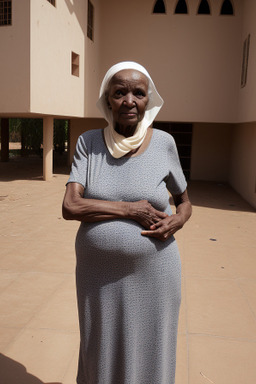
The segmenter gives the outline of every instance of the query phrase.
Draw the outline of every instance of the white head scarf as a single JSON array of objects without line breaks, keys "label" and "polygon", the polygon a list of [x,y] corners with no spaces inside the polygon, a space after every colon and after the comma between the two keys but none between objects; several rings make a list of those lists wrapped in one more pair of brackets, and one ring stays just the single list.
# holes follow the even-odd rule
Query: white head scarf
[{"label": "white head scarf", "polygon": [[[97,106],[109,124],[104,130],[105,141],[109,151],[114,158],[120,158],[141,145],[147,133],[147,129],[151,124],[160,110],[163,104],[163,100],[158,93],[154,84],[149,74],[145,68],[137,63],[128,61],[119,63],[111,67],[107,72],[102,82],[99,95],[99,99],[97,103]],[[108,89],[108,86],[111,79],[116,73],[125,69],[133,69],[142,73],[147,77],[149,82],[148,93],[149,99],[143,119],[138,125],[133,136],[127,138],[117,133],[114,128],[112,112],[108,107],[105,94]]]}]

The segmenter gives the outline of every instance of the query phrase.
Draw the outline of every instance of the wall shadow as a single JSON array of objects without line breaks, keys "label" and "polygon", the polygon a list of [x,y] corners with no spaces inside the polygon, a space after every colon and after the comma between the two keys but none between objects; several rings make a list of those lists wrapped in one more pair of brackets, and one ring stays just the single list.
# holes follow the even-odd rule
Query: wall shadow
[{"label": "wall shadow", "polygon": [[226,183],[219,182],[203,181],[188,181],[188,189],[189,195],[192,205],[197,206],[210,208],[217,209],[234,211],[255,212],[255,209],[240,196],[231,186]]},{"label": "wall shadow", "polygon": [[23,365],[16,361],[2,354],[0,354],[0,382],[3,384],[63,384],[59,382],[48,382],[46,383],[42,381],[33,375],[27,372],[26,368]]}]

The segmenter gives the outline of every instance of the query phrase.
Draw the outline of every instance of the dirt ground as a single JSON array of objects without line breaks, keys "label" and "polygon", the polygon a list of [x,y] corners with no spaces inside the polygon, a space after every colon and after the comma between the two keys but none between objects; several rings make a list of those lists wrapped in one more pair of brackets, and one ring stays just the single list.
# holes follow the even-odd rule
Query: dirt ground
[{"label": "dirt ground", "polygon": [[[68,174],[64,159],[55,159],[54,177],[48,182],[42,181],[42,158],[13,159],[8,163],[0,163],[0,239],[1,243],[0,266],[0,382],[4,384],[75,384],[79,339],[74,277],[75,263],[74,243],[78,223],[64,221],[61,214],[61,205]],[[193,207],[193,217],[176,236],[180,250],[182,262],[182,302],[179,322],[176,384],[252,384],[256,382],[255,358],[256,354],[256,211],[228,186],[222,183],[200,182],[190,182],[188,187]]]}]

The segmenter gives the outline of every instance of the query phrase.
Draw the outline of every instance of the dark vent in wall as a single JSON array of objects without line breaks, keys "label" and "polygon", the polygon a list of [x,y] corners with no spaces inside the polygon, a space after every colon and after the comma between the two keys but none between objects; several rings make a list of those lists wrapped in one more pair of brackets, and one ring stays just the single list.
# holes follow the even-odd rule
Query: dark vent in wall
[{"label": "dark vent in wall", "polygon": [[233,6],[230,0],[224,0],[221,8],[221,15],[233,15],[234,13]]},{"label": "dark vent in wall", "polygon": [[188,13],[186,1],[184,0],[179,0],[176,6],[175,10],[175,14],[186,14]]},{"label": "dark vent in wall", "polygon": [[157,0],[155,3],[153,11],[154,14],[165,14],[166,12],[166,10],[165,5],[163,0]]},{"label": "dark vent in wall", "polygon": [[208,14],[209,16],[210,12],[210,9],[209,4],[207,0],[202,0],[200,3],[198,10],[198,14]]}]

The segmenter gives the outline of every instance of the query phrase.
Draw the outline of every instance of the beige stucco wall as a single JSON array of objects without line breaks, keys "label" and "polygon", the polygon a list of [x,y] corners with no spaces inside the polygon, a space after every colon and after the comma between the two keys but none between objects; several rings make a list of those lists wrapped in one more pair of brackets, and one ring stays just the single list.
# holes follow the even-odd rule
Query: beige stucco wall
[{"label": "beige stucco wall", "polygon": [[243,198],[256,208],[256,123],[240,124],[236,125],[233,132],[232,142],[231,159],[229,182],[236,191],[241,194]]},{"label": "beige stucco wall", "polygon": [[[240,88],[239,93],[239,122],[245,122],[256,121],[256,110],[255,106],[256,102],[256,70],[255,72],[256,64],[256,0],[244,0],[243,5],[243,27],[241,37],[241,46],[247,37],[250,33],[250,46],[248,67],[247,78],[247,82],[245,88]],[[241,64],[242,62],[242,54],[241,56]]]},{"label": "beige stucco wall", "polygon": [[80,135],[84,132],[91,129],[98,129],[103,128],[107,125],[106,121],[102,118],[82,118],[80,119],[70,119],[70,147],[69,156],[70,154],[69,162],[72,163],[73,157],[75,150],[76,143],[79,136]]},{"label": "beige stucco wall", "polygon": [[231,140],[233,128],[233,124],[213,124],[197,123],[193,125],[192,149],[191,162],[191,180],[199,180],[220,181],[227,182],[229,175],[230,158],[231,148]]},{"label": "beige stucco wall", "polygon": [[240,81],[241,33],[241,0],[233,0],[236,16],[219,16],[221,1],[210,1],[212,15],[197,15],[198,0],[189,0],[189,15],[174,15],[176,1],[166,1],[167,9],[167,15],[152,15],[153,2],[145,0],[111,0],[101,2],[101,37],[102,43],[101,56],[101,78],[111,64],[124,60],[135,60],[146,66],[155,82],[160,93],[165,100],[165,104],[158,117],[162,121],[235,122],[237,118],[238,94]]},{"label": "beige stucco wall", "polygon": [[28,112],[30,107],[30,0],[13,0],[12,3],[13,14],[11,26],[1,26],[0,29],[0,114],[5,114],[10,115],[14,113],[24,112]]},{"label": "beige stucco wall", "polygon": [[[52,6],[47,0],[31,0],[31,37],[30,41],[31,47],[31,112],[60,116],[84,116],[84,51],[85,47],[84,36],[86,34],[87,20],[87,2],[83,1],[74,1],[66,0],[56,1],[56,7]],[[71,75],[71,51],[80,55],[80,73],[78,77]]]}]

